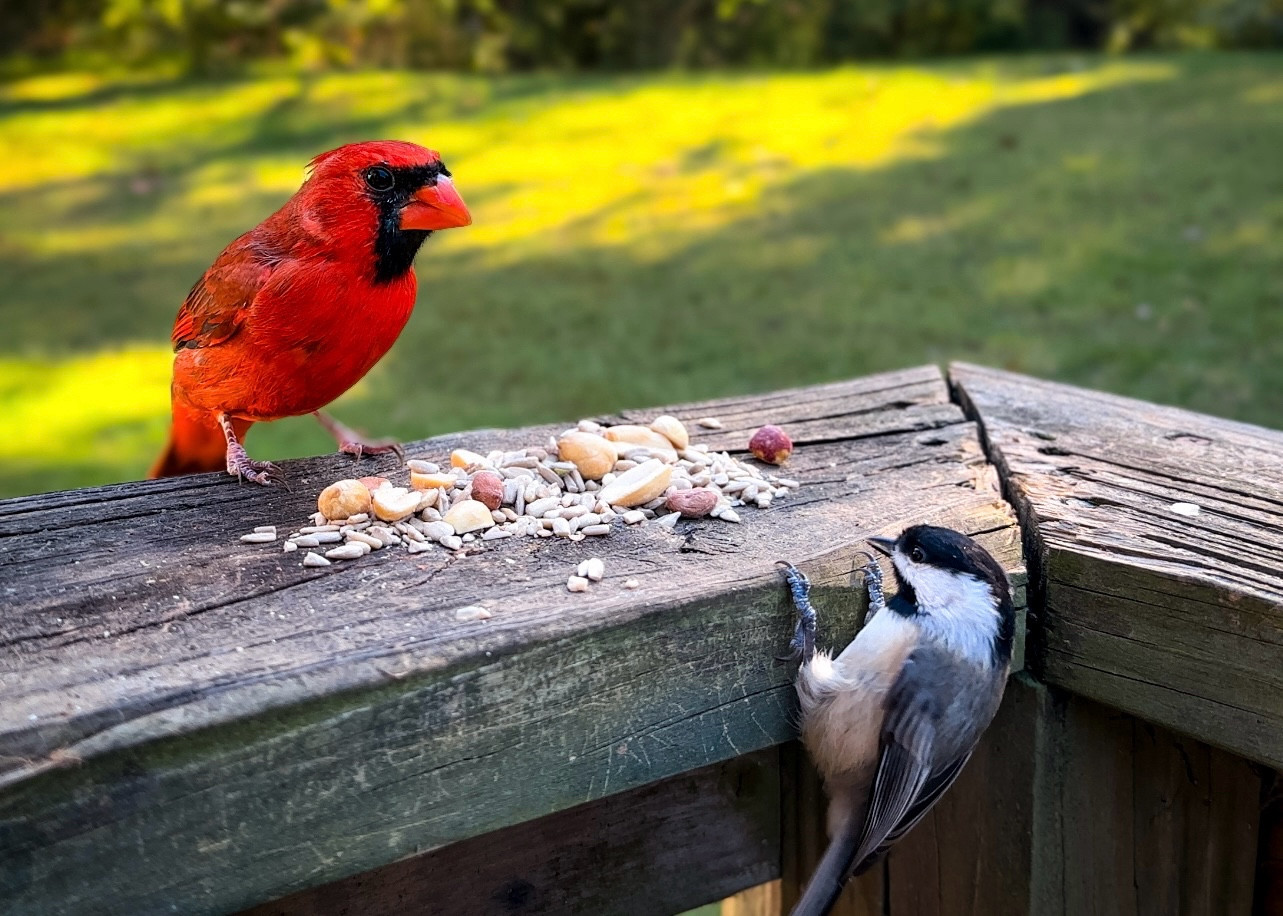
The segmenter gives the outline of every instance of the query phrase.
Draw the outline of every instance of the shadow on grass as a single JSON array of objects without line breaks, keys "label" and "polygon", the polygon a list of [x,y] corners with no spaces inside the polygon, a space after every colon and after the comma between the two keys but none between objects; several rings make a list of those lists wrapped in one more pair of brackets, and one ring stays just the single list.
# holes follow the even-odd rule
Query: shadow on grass
[{"label": "shadow on grass", "polygon": [[[488,249],[429,244],[420,257],[418,311],[395,349],[337,412],[367,418],[372,432],[416,438],[449,430],[550,421],[639,406],[811,383],[928,362],[965,359],[1276,426],[1283,410],[1283,181],[1276,156],[1283,143],[1283,111],[1251,100],[1254,89],[1283,80],[1283,61],[1274,56],[1170,58],[1178,74],[1170,80],[1119,85],[1074,98],[1003,108],[934,138],[939,154],[873,169],[827,168],[769,188],[752,214],[641,250],[630,244],[537,248],[499,259]],[[183,293],[221,245],[245,229],[244,212],[267,213],[281,202],[280,195],[260,193],[199,211],[200,229],[161,252],[117,241],[67,259],[0,248],[0,269],[15,285],[0,303],[1,353],[87,351],[115,341],[163,340]],[[67,220],[81,207],[142,219],[157,202],[143,200],[120,178],[0,195],[0,209]],[[292,124],[288,99],[261,121],[237,152],[298,150],[304,158],[358,128],[373,133],[411,112],[339,125]],[[138,476],[147,459],[131,453],[90,468],[58,461],[0,462],[0,494]],[[265,458],[330,450],[330,441],[306,419],[256,428],[250,447]],[[714,143],[692,145],[677,157],[684,170],[725,168],[724,151]],[[626,210],[619,202],[559,231],[574,239]]]}]

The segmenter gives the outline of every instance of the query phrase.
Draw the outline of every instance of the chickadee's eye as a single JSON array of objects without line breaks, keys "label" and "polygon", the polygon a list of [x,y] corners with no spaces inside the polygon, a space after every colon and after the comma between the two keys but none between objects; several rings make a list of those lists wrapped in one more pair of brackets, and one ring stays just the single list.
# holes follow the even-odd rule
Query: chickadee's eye
[{"label": "chickadee's eye", "polygon": [[920,563],[924,562],[926,558],[923,548],[915,546],[910,552],[910,558],[913,562]]},{"label": "chickadee's eye", "polygon": [[386,192],[392,190],[395,185],[395,178],[393,174],[388,168],[381,166],[375,166],[365,170],[364,179],[368,187],[377,192]]}]

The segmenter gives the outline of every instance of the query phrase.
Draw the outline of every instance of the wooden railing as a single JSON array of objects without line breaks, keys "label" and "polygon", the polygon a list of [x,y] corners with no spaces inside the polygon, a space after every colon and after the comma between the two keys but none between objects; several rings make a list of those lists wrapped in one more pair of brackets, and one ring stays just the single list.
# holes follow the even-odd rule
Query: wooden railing
[{"label": "wooden railing", "polygon": [[[631,412],[618,419],[719,416],[725,428],[700,435],[712,448],[742,451],[753,428],[770,421],[790,430],[798,447],[788,467],[802,489],[740,522],[684,521],[673,534],[653,524],[580,543],[509,537],[471,556],[387,551],[319,570],[238,539],[257,524],[301,524],[322,485],[352,472],[345,456],[288,463],[293,492],[235,485],[218,474],[0,501],[0,913],[455,913],[510,912],[674,913],[780,878],[736,910],[787,907],[822,845],[820,789],[795,744],[790,669],[771,664],[788,640],[792,612],[773,563],[787,557],[813,576],[825,642],[848,641],[866,600],[853,573],[864,537],[926,520],[974,534],[1008,569],[1029,612],[1027,670],[1013,678],[999,718],[954,790],[886,862],[847,890],[846,913],[1252,913],[1277,901],[1275,859],[1283,839],[1269,790],[1283,753],[1283,434],[976,367],[954,366],[947,379],[931,367],[766,395]],[[413,444],[414,456],[532,445],[555,429],[474,432]],[[604,558],[608,579],[582,595],[566,592],[566,576],[589,554]],[[485,602],[490,619],[458,620],[454,609]],[[391,461],[362,463],[363,472],[394,471]]]}]

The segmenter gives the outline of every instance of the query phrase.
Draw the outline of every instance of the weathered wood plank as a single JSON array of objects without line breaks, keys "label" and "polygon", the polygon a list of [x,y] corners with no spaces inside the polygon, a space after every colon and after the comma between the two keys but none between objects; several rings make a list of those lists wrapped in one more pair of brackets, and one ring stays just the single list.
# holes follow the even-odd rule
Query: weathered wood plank
[{"label": "weathered wood plank", "polygon": [[[442,554],[375,554],[357,563],[310,571],[270,550],[248,549],[235,538],[254,525],[303,519],[319,485],[351,471],[341,456],[291,464],[294,493],[235,486],[215,475],[0,502],[0,588],[8,609],[0,622],[0,676],[7,701],[0,710],[0,901],[22,912],[226,912],[341,878],[414,854],[779,743],[793,736],[788,670],[770,665],[789,635],[791,612],[772,563],[785,555],[813,573],[826,604],[826,639],[849,640],[862,598],[856,590],[825,588],[850,582],[857,544],[868,534],[927,519],[975,534],[1013,571],[1021,560],[1012,516],[995,491],[972,424],[950,405],[940,373],[928,368],[770,396],[756,413],[749,398],[666,409],[688,419],[713,413],[730,422],[715,446],[742,446],[751,428],[769,419],[802,430],[790,469],[805,487],[767,512],[746,512],[743,525],[683,522],[675,536],[648,527],[587,545],[510,538],[460,561]],[[417,444],[411,453],[439,457],[458,445],[484,450],[538,443],[548,430],[471,433]],[[567,594],[564,577],[590,550],[604,558],[611,579],[584,596]],[[492,604],[493,619],[460,624],[451,609],[482,600]],[[615,584],[631,575],[643,583],[634,593]]]},{"label": "weathered wood plank", "polygon": [[[1031,635],[1031,668],[1044,680],[1274,767],[1283,766],[1283,433],[977,367],[954,366],[951,378],[971,415],[981,421],[989,449],[1023,521],[1035,603],[1045,606]],[[1172,511],[1177,502],[1201,507],[1194,518]]]},{"label": "weathered wood plank", "polygon": [[575,807],[299,893],[243,912],[241,916],[372,916],[486,914],[577,913],[619,916],[682,912],[767,880],[779,873],[780,800],[778,749],[771,748]]},{"label": "weathered wood plank", "polygon": [[1013,677],[998,716],[955,786],[889,856],[887,894],[890,916],[1077,916],[1088,913],[1098,916],[1247,916],[1251,914],[1261,779],[1252,765],[1225,752],[1080,698],[1055,694],[1024,676]]}]

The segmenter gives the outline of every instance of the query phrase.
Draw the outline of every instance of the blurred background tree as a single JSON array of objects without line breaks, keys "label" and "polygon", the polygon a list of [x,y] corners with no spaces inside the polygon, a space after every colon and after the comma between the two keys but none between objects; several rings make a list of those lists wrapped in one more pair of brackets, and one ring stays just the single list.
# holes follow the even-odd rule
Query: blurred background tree
[{"label": "blurred background tree", "polygon": [[[419,257],[420,305],[395,348],[334,410],[344,421],[408,441],[452,430],[561,421],[603,412],[801,385],[959,358],[1279,427],[1283,405],[1283,53],[1283,0],[48,0],[0,7],[0,497],[141,477],[161,446],[169,420],[170,328],[184,293],[228,242],[282,205],[316,153],[356,140],[395,136],[441,149],[476,220],[470,228],[435,237]],[[253,453],[271,459],[328,451],[333,442],[307,417],[255,427]]]},{"label": "blurred background tree", "polygon": [[617,70],[743,66],[808,67],[868,56],[893,57],[1006,50],[1273,47],[1283,46],[1283,0],[274,0],[272,0],[53,0],[43,3],[0,5],[0,48],[13,66],[46,67],[97,53],[131,65],[178,58],[191,74],[225,73],[264,58],[287,59],[309,68],[364,66],[497,72],[544,69]]}]

